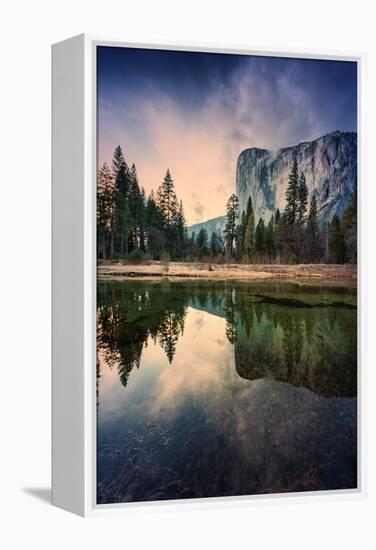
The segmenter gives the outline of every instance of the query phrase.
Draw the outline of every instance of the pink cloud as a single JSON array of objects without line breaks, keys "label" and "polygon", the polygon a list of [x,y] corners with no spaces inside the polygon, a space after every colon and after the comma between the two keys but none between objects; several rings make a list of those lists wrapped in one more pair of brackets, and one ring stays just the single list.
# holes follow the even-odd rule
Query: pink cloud
[{"label": "pink cloud", "polygon": [[135,96],[124,99],[120,96],[115,106],[102,106],[99,112],[99,161],[109,160],[116,145],[124,146],[127,162],[136,164],[141,184],[147,192],[158,187],[168,167],[173,177],[178,197],[183,201],[187,222],[191,224],[224,215],[227,199],[236,189],[236,162],[241,151],[249,147],[262,147],[272,149],[288,145],[290,136],[301,131],[300,126],[308,129],[304,139],[315,135],[314,119],[305,104],[304,94],[291,83],[288,76],[281,77],[271,86],[270,81],[260,71],[255,75],[251,63],[239,72],[235,72],[230,86],[219,85],[215,93],[207,97],[200,107],[191,109],[166,95],[155,93],[147,99]]}]

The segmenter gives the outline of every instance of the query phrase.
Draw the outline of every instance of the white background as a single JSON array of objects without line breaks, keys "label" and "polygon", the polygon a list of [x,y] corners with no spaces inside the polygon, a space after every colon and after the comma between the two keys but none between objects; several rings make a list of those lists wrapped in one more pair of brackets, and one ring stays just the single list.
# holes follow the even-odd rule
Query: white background
[{"label": "white background", "polygon": [[[3,548],[108,548],[112,547],[163,548],[283,548],[308,550],[312,548],[371,549],[376,547],[375,419],[376,383],[373,343],[375,332],[371,310],[375,303],[374,279],[375,275],[376,159],[376,30],[372,2],[267,0],[219,2],[166,0],[142,1],[111,0],[17,1],[2,3],[1,24],[0,72],[1,192],[0,198],[1,278],[1,377],[0,488],[1,514],[0,542]],[[368,397],[368,498],[360,501],[273,504],[245,506],[198,507],[194,510],[138,509],[119,516],[83,520],[47,504],[50,475],[50,44],[81,32],[138,42],[191,41],[218,42],[259,47],[361,51],[368,53],[366,123],[365,138],[368,156],[366,181],[368,213],[366,256],[368,275],[369,344],[366,358]]]}]

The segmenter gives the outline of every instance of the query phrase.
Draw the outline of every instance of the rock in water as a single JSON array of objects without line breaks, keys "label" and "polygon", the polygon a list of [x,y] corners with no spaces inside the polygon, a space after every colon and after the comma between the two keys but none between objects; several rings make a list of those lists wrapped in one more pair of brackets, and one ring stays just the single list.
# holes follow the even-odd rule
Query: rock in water
[{"label": "rock in water", "polygon": [[239,198],[239,212],[245,211],[249,196],[251,196],[256,218],[263,217],[267,223],[278,207],[282,213],[285,207],[285,197],[288,180],[294,157],[298,162],[299,168],[305,175],[309,193],[309,200],[314,192],[317,199],[319,214],[321,221],[330,221],[335,214],[341,216],[344,210],[351,200],[351,195],[357,184],[357,134],[353,132],[342,132],[336,131],[325,135],[311,142],[304,142],[294,146],[283,148],[275,152],[257,148],[245,149],[238,158],[236,178],[236,192]]}]

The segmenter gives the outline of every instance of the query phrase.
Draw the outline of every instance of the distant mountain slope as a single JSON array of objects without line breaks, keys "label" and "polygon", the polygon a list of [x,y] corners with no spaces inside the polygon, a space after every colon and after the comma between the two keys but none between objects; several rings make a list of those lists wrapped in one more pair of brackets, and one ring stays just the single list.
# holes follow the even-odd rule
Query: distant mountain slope
[{"label": "distant mountain slope", "polygon": [[188,234],[190,238],[193,232],[194,232],[197,237],[198,232],[203,228],[207,231],[209,240],[213,232],[217,233],[218,235],[222,235],[225,228],[225,216],[221,216],[207,221],[206,222],[198,223],[188,227]]},{"label": "distant mountain slope", "polygon": [[317,199],[319,214],[322,220],[330,221],[335,214],[342,215],[344,208],[349,204],[352,192],[357,183],[357,134],[353,132],[343,132],[335,131],[310,142],[304,142],[294,146],[283,148],[275,152],[257,148],[245,149],[238,158],[236,177],[236,193],[239,198],[239,212],[245,210],[249,196],[251,196],[256,218],[263,217],[267,222],[278,207],[282,211],[285,207],[285,195],[288,182],[288,178],[294,158],[298,161],[299,171],[303,171],[305,175],[310,198],[314,192]]}]

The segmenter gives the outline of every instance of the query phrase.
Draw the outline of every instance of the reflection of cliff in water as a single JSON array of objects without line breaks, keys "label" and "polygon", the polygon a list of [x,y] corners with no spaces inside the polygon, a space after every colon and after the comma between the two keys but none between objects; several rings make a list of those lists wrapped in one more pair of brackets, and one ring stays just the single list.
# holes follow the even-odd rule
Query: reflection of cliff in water
[{"label": "reflection of cliff in water", "polygon": [[251,308],[240,313],[237,323],[237,333],[235,345],[235,358],[236,370],[242,378],[253,380],[267,377],[283,382],[305,387],[318,394],[329,397],[333,396],[354,397],[357,391],[356,344],[356,330],[353,311],[337,311],[331,308],[323,309],[295,309],[287,310],[283,307],[254,304]]},{"label": "reflection of cliff in water", "polygon": [[226,337],[234,346],[236,370],[242,378],[250,380],[269,378],[307,388],[316,393],[325,396],[355,396],[357,384],[356,353],[356,307],[342,300],[340,289],[335,296],[328,295],[324,289],[309,290],[311,296],[302,295],[302,291],[292,285],[270,285],[270,290],[265,283],[261,286],[232,283],[130,283],[125,284],[103,283],[98,284],[97,342],[106,363],[111,367],[116,366],[122,384],[126,386],[131,371],[134,367],[139,368],[142,351],[150,336],[165,351],[168,361],[172,365],[178,339],[183,335],[185,318],[188,306],[222,317],[226,319]]}]

